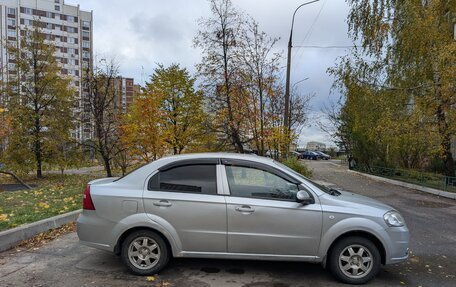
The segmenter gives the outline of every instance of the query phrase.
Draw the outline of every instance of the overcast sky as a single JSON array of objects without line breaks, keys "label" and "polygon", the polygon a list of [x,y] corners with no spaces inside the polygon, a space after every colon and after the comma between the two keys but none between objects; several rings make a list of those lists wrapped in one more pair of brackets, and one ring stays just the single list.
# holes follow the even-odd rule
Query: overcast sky
[{"label": "overcast sky", "polygon": [[[122,76],[132,77],[142,85],[149,76],[158,63],[168,64],[178,63],[195,73],[195,63],[200,61],[200,51],[192,47],[192,41],[198,29],[197,19],[210,16],[209,4],[207,0],[172,0],[168,1],[158,0],[66,0],[65,4],[80,5],[82,10],[93,10],[94,46],[96,54],[110,57],[115,56],[120,65]],[[310,127],[304,128],[299,141],[299,145],[305,145],[307,141],[316,140],[331,144],[331,139],[315,125],[315,121],[324,105],[337,100],[339,96],[336,91],[331,93],[332,78],[326,73],[327,68],[333,66],[337,58],[349,52],[349,49],[330,49],[293,47],[291,80],[292,84],[309,77],[307,81],[302,82],[296,86],[303,92],[316,94],[311,103]],[[312,45],[326,46],[335,45],[352,45],[347,36],[347,19],[348,7],[344,0],[321,0],[321,1],[302,7],[296,15],[293,39],[293,46]],[[261,28],[272,37],[281,37],[276,47],[286,56],[287,43],[294,9],[308,0],[233,0],[234,5],[240,10],[250,15],[259,22]],[[285,68],[283,68],[283,78],[285,82]]]}]

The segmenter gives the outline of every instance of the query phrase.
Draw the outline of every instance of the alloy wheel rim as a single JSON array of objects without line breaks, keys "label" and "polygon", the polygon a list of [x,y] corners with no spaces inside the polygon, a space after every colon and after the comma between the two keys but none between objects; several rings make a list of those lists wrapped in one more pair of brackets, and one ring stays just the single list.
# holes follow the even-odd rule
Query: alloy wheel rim
[{"label": "alloy wheel rim", "polygon": [[364,246],[356,244],[357,245],[351,245],[347,247],[340,253],[339,258],[339,267],[343,274],[350,278],[355,278],[353,279],[361,278],[369,274],[372,269],[373,263],[373,258],[371,253],[369,249]]},{"label": "alloy wheel rim", "polygon": [[157,265],[160,258],[160,249],[156,241],[149,237],[138,237],[131,242],[128,249],[128,256],[129,260],[136,268],[144,270],[152,268]]}]

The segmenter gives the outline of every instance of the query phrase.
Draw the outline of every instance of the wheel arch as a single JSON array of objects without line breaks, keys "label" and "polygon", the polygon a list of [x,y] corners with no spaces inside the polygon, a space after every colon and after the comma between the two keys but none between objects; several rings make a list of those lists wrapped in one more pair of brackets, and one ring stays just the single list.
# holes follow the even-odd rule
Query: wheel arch
[{"label": "wheel arch", "polygon": [[114,247],[114,252],[116,255],[120,255],[121,251],[121,247],[124,240],[131,234],[137,231],[142,230],[149,230],[154,232],[162,238],[165,243],[170,254],[173,254],[173,249],[171,244],[168,239],[162,232],[157,229],[153,228],[149,226],[136,226],[131,228],[124,231],[119,237]]},{"label": "wheel arch", "polygon": [[323,264],[326,268],[326,261],[330,254],[335,244],[339,241],[345,238],[357,236],[365,238],[371,241],[377,248],[380,254],[381,258],[381,263],[384,265],[386,262],[386,251],[385,247],[381,241],[377,236],[370,232],[363,230],[352,230],[341,234],[333,240],[327,249],[324,259]]}]

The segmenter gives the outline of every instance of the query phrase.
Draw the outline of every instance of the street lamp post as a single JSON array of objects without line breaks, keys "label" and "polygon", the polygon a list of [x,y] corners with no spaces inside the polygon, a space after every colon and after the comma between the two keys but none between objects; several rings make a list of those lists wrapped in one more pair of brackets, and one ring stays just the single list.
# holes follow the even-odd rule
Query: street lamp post
[{"label": "street lamp post", "polygon": [[296,9],[293,14],[291,26],[290,35],[288,45],[287,67],[286,84],[285,99],[284,120],[284,125],[288,130],[289,122],[289,113],[290,105],[289,107],[290,97],[290,78],[291,60],[292,38],[294,22],[296,12],[303,6],[316,2],[321,1],[319,0],[313,0],[315,1],[310,1],[300,5]]}]

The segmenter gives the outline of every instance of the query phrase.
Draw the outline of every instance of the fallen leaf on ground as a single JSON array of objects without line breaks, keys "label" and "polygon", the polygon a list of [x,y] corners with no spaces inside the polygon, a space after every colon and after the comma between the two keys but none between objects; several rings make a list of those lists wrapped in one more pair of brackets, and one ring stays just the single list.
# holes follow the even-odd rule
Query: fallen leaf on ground
[{"label": "fallen leaf on ground", "polygon": [[16,248],[20,248],[31,249],[36,248],[45,244],[53,240],[62,235],[72,232],[76,231],[76,222],[72,222],[67,224],[61,226],[61,227],[44,232],[37,235],[30,239],[21,242]]},{"label": "fallen leaf on ground", "polygon": [[8,214],[0,214],[0,222],[3,221],[7,221],[8,219]]}]

